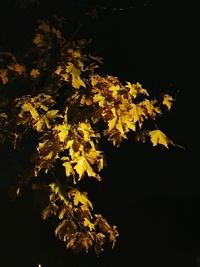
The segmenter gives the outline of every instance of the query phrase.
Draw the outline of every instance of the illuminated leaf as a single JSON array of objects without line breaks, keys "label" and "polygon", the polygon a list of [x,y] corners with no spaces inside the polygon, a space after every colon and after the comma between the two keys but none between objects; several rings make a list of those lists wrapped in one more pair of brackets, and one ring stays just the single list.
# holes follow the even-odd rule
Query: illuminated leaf
[{"label": "illuminated leaf", "polygon": [[120,91],[120,86],[118,85],[114,85],[116,86],[112,85],[110,88],[109,86],[109,91],[113,92],[112,93],[112,96],[115,97],[117,96],[119,89]]},{"label": "illuminated leaf", "polygon": [[37,78],[40,74],[39,70],[37,69],[32,69],[30,73],[30,76],[33,78]]},{"label": "illuminated leaf", "polygon": [[170,110],[172,105],[173,100],[174,101],[173,97],[167,94],[164,94],[164,95],[163,99],[162,104],[166,106],[168,110]]},{"label": "illuminated leaf", "polygon": [[135,88],[135,85],[130,83],[131,82],[127,82],[127,85],[124,87],[129,88],[129,92],[132,97],[135,98],[137,97],[138,92]]},{"label": "illuminated leaf", "polygon": [[66,161],[62,164],[65,168],[65,172],[67,177],[71,175],[71,174],[74,175],[74,171],[72,165],[71,166],[70,162]]},{"label": "illuminated leaf", "polygon": [[77,205],[81,204],[85,207],[93,209],[91,208],[93,208],[92,204],[88,199],[85,193],[82,193],[76,189],[72,190],[70,193],[73,197],[73,201],[75,206],[79,206]]},{"label": "illuminated leaf", "polygon": [[68,51],[68,55],[69,53],[71,57],[72,56],[74,58],[80,58],[81,56],[81,54],[79,50],[68,49],[67,53]]},{"label": "illuminated leaf", "polygon": [[81,179],[84,173],[87,172],[88,176],[96,177],[97,176],[95,172],[93,170],[88,162],[84,156],[81,156],[77,161],[77,163],[74,168],[78,174],[79,175],[79,179]]},{"label": "illuminated leaf", "polygon": [[154,131],[150,131],[149,134],[151,141],[154,147],[155,146],[157,145],[160,144],[166,147],[167,149],[168,147],[169,139],[167,137],[162,131],[158,130],[152,130]]},{"label": "illuminated leaf", "polygon": [[70,128],[68,124],[59,124],[61,125],[57,125],[54,127],[54,131],[55,129],[58,133],[59,138],[61,142],[64,142],[66,138],[68,135],[69,128]]},{"label": "illuminated leaf", "polygon": [[6,69],[0,69],[0,79],[4,85],[5,84],[8,82],[8,78],[7,74],[8,70]]},{"label": "illuminated leaf", "polygon": [[95,95],[94,94],[93,101],[98,103],[100,107],[104,107],[105,103],[105,97],[99,94]]},{"label": "illuminated leaf", "polygon": [[20,75],[21,75],[25,72],[25,68],[24,65],[16,64],[12,64],[8,66],[9,69],[15,72]]},{"label": "illuminated leaf", "polygon": [[58,110],[49,110],[51,111],[47,111],[46,116],[48,119],[53,119],[59,117],[61,118],[63,116],[59,114],[56,114],[60,111]]},{"label": "illuminated leaf", "polygon": [[73,87],[78,89],[82,86],[85,87],[85,85],[84,81],[80,78],[80,74],[81,74],[80,70],[75,67],[72,63],[68,63],[68,66],[66,68],[66,72],[70,74],[72,77],[72,85]]},{"label": "illuminated leaf", "polygon": [[61,73],[62,69],[61,65],[60,67],[59,65],[55,71],[56,74],[59,75]]},{"label": "illuminated leaf", "polygon": [[31,115],[34,120],[38,119],[39,117],[39,115],[37,111],[33,106],[32,104],[28,103],[24,103],[21,108],[21,113],[20,111],[19,117],[23,117],[23,113],[26,112],[30,112]]},{"label": "illuminated leaf", "polygon": [[83,224],[84,226],[89,228],[90,231],[95,230],[94,224],[89,221],[88,218],[84,218]]}]

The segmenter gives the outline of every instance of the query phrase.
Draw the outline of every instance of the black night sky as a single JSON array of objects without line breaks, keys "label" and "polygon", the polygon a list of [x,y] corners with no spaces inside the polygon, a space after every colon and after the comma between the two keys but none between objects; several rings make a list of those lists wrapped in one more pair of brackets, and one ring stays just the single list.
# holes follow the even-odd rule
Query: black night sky
[{"label": "black night sky", "polygon": [[1,148],[0,176],[1,234],[0,267],[38,267],[39,263],[43,267],[79,267],[83,266],[102,267],[118,266],[131,267],[165,267],[200,266],[200,210],[199,151],[200,147],[199,136],[199,119],[198,100],[199,82],[197,81],[199,65],[198,32],[198,10],[193,1],[143,1],[126,0],[116,1],[65,0],[51,1],[41,1],[40,5],[31,4],[26,8],[21,8],[11,0],[0,6],[1,13],[0,20],[0,50],[10,50],[19,51],[25,47],[33,31],[35,21],[39,18],[48,18],[53,14],[61,15],[72,21],[81,20],[83,14],[94,2],[98,4],[98,17],[92,21],[88,16],[78,34],[82,37],[89,37],[93,38],[92,49],[105,59],[102,72],[119,77],[121,81],[139,82],[155,96],[163,92],[168,92],[175,96],[176,100],[171,112],[166,114],[159,121],[160,128],[176,143],[184,146],[185,150],[173,147],[167,150],[160,147],[154,148],[149,144],[135,143],[130,133],[128,141],[123,141],[120,149],[113,148],[108,144],[104,146],[108,165],[102,173],[103,181],[99,183],[95,181],[90,181],[83,183],[82,190],[87,190],[96,210],[101,213],[113,224],[117,225],[120,233],[115,249],[106,246],[102,255],[98,258],[92,253],[75,255],[71,252],[66,250],[63,243],[54,238],[52,221],[42,221],[37,206],[30,199],[30,191],[25,192],[24,196],[15,202],[9,200],[7,190],[11,182],[8,178],[12,170],[5,151]]}]

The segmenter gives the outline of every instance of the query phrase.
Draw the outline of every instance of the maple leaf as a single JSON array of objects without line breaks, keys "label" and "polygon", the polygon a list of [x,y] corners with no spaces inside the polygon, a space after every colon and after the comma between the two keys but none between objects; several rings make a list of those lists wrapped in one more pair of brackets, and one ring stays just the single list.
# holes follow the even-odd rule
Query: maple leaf
[{"label": "maple leaf", "polygon": [[73,57],[74,58],[80,58],[81,56],[80,50],[68,49],[68,51],[67,51],[69,55]]},{"label": "maple leaf", "polygon": [[74,171],[72,166],[69,161],[66,161],[62,164],[65,168],[66,177],[69,177],[71,174],[74,175]]},{"label": "maple leaf", "polygon": [[164,94],[162,104],[166,106],[168,110],[170,110],[172,105],[172,101],[174,101],[173,97],[167,94]]},{"label": "maple leaf", "polygon": [[170,142],[169,138],[161,131],[159,130],[152,130],[154,131],[149,131],[149,135],[152,143],[154,147],[155,146],[159,144],[160,144],[166,147],[167,149],[168,147],[168,145]]},{"label": "maple leaf", "polygon": [[41,213],[42,219],[46,220],[50,215],[56,215],[59,208],[58,207],[55,203],[51,203],[44,209],[43,209]]},{"label": "maple leaf", "polygon": [[91,221],[87,218],[84,218],[83,224],[84,226],[89,228],[90,231],[95,230],[94,224],[90,222]]},{"label": "maple leaf", "polygon": [[30,76],[33,78],[37,78],[40,74],[39,70],[37,69],[35,69],[33,68],[30,73]]},{"label": "maple leaf", "polygon": [[145,99],[145,100],[139,103],[139,105],[143,110],[146,116],[151,116],[153,119],[157,114],[161,114],[160,108],[153,105],[155,104],[154,101],[150,101],[149,99]]},{"label": "maple leaf", "polygon": [[14,64],[9,65],[8,68],[13,71],[19,74],[20,75],[22,75],[25,71],[25,66],[24,65],[16,64],[12,63]]},{"label": "maple leaf", "polygon": [[45,123],[44,117],[40,117],[42,118],[39,118],[37,122],[36,121],[35,125],[37,132],[41,132],[43,127],[44,127]]},{"label": "maple leaf", "polygon": [[93,238],[92,237],[88,235],[88,233],[85,234],[87,235],[83,237],[81,241],[81,244],[86,251],[87,253],[89,249],[93,244]]},{"label": "maple leaf", "polygon": [[115,97],[118,95],[118,91],[120,90],[120,86],[118,84],[116,85],[112,85],[107,89],[112,92],[112,96]]},{"label": "maple leaf", "polygon": [[105,105],[105,97],[99,94],[96,94],[95,96],[94,94],[93,101],[98,103],[100,107],[104,107]]},{"label": "maple leaf", "polygon": [[39,117],[39,115],[37,111],[33,106],[31,103],[24,103],[21,108],[21,111],[18,116],[22,118],[23,118],[23,113],[28,112],[30,112],[31,115],[34,120],[38,119]]},{"label": "maple leaf", "polygon": [[52,129],[55,130],[58,132],[58,135],[61,142],[64,142],[67,136],[68,136],[68,132],[70,127],[69,125],[65,123],[66,124],[61,124],[57,125]]},{"label": "maple leaf", "polygon": [[116,237],[120,235],[119,234],[117,230],[117,228],[114,224],[114,226],[108,230],[109,238],[109,240],[112,244],[112,248],[114,248],[116,241]]},{"label": "maple leaf", "polygon": [[126,82],[128,83],[124,86],[127,88],[129,88],[129,92],[132,97],[135,98],[137,97],[138,92],[135,88],[135,85],[130,83],[131,82]]},{"label": "maple leaf", "polygon": [[7,72],[9,71],[6,69],[0,69],[0,79],[4,85],[5,84],[8,82]]},{"label": "maple leaf", "polygon": [[69,194],[70,195],[74,196],[73,197],[73,201],[75,206],[78,206],[79,204],[79,203],[85,207],[86,209],[91,208],[91,209],[93,208],[92,204],[88,199],[86,195],[86,193],[82,193],[76,189],[74,189],[70,191]]},{"label": "maple leaf", "polygon": [[93,177],[97,177],[97,174],[94,172],[89,163],[84,156],[82,156],[78,158],[77,163],[74,168],[78,174],[79,175],[79,179],[81,179],[84,173],[87,172],[88,176]]},{"label": "maple leaf", "polygon": [[56,74],[59,75],[60,75],[61,71],[63,70],[61,66],[58,66],[56,70],[55,71]]},{"label": "maple leaf", "polygon": [[70,74],[72,78],[72,86],[77,89],[78,89],[82,86],[85,87],[85,85],[84,81],[80,78],[80,74],[81,74],[80,70],[76,68],[73,64],[74,63],[69,62],[66,68],[66,72]]},{"label": "maple leaf", "polygon": [[63,200],[63,203],[67,206],[69,205],[69,201],[68,200],[61,190],[59,185],[56,183],[53,183],[49,184],[49,186],[50,187],[52,192],[59,197],[62,202]]}]

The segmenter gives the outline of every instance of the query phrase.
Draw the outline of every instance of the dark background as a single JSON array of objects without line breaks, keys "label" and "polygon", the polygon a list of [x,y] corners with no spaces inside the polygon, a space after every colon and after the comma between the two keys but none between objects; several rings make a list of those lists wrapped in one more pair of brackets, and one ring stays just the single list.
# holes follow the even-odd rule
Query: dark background
[{"label": "dark background", "polygon": [[[83,184],[83,190],[87,190],[97,212],[101,212],[111,223],[117,225],[120,233],[115,249],[106,246],[102,255],[98,259],[93,253],[74,255],[65,249],[64,245],[53,236],[54,230],[51,219],[48,223],[41,221],[38,209],[30,199],[30,192],[27,190],[23,197],[15,202],[10,201],[7,192],[12,176],[12,167],[8,161],[6,151],[1,148],[0,176],[2,177],[0,184],[1,236],[0,265],[5,267],[26,266],[34,267],[40,264],[44,267],[61,267],[68,266],[73,267],[88,266],[163,267],[200,266],[200,216],[199,147],[199,120],[198,99],[199,83],[197,79],[199,70],[198,17],[198,9],[192,1],[124,1],[119,2],[113,1],[42,1],[39,6],[32,4],[20,9],[16,1],[9,0],[0,5],[1,12],[0,25],[0,47],[2,51],[11,50],[17,53],[26,46],[32,35],[35,24],[36,18],[48,18],[53,14],[63,15],[67,20],[71,21],[72,33],[77,25],[76,21],[84,21],[77,36],[93,38],[92,49],[105,59],[102,72],[119,77],[121,81],[141,82],[154,96],[164,92],[170,93],[177,97],[171,112],[165,114],[159,122],[160,128],[176,143],[184,146],[185,150],[173,147],[168,150],[161,147],[154,148],[148,144],[135,143],[132,136],[117,149],[113,148],[109,145],[105,146],[108,164],[107,168],[102,172],[103,179],[101,183],[90,181]],[[98,6],[98,16],[95,20],[83,15],[95,2]]]}]

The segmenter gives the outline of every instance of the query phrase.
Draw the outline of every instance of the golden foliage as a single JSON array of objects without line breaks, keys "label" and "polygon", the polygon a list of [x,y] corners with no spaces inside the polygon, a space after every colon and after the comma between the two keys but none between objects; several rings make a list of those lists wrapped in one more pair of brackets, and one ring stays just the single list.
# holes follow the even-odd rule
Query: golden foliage
[{"label": "golden foliage", "polygon": [[29,62],[28,66],[24,63],[19,64],[13,56],[11,62],[6,62],[0,70],[0,86],[6,90],[12,90],[9,88],[18,88],[18,82],[25,85],[13,98],[11,112],[0,110],[0,123],[5,126],[6,130],[12,132],[12,140],[14,148],[19,149],[18,140],[24,140],[24,136],[28,136],[34,140],[30,158],[29,174],[24,177],[20,183],[30,184],[35,176],[46,185],[47,204],[42,211],[42,218],[46,219],[50,216],[56,216],[59,222],[54,234],[67,245],[65,246],[76,252],[89,250],[92,246],[97,254],[102,252],[104,243],[107,239],[114,247],[118,234],[116,226],[112,226],[99,214],[94,214],[93,205],[88,198],[87,193],[79,191],[80,181],[89,177],[101,181],[100,173],[105,165],[104,153],[100,149],[99,141],[102,137],[118,147],[131,131],[139,140],[144,142],[149,137],[153,146],[162,145],[167,148],[174,143],[161,131],[157,129],[150,131],[146,129],[146,125],[151,125],[155,128],[154,122],[162,113],[163,106],[170,110],[174,98],[165,93],[160,101],[151,98],[149,93],[140,83],[122,82],[116,77],[110,75],[104,76],[99,74],[96,70],[102,62],[101,58],[85,53],[84,46],[88,43],[84,40],[77,41],[77,43],[66,40],[61,34],[60,30],[50,25],[48,21],[39,21],[33,40],[32,52],[30,59],[25,57],[24,62]]}]

